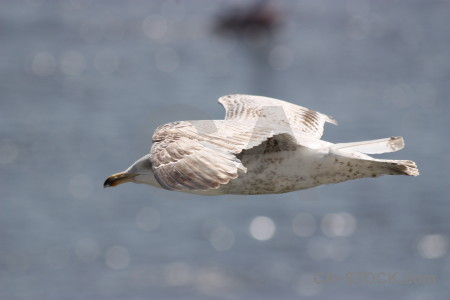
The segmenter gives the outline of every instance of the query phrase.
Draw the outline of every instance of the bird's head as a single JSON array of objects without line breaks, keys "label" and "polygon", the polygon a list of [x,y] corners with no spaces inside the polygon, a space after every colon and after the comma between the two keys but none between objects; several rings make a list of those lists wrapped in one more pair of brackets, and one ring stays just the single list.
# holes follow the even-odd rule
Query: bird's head
[{"label": "bird's head", "polygon": [[104,183],[104,187],[111,187],[119,185],[123,183],[129,182],[138,183],[143,183],[158,187],[161,187],[156,180],[153,172],[152,165],[150,158],[150,155],[146,155],[133,163],[127,170],[112,175],[107,178]]}]

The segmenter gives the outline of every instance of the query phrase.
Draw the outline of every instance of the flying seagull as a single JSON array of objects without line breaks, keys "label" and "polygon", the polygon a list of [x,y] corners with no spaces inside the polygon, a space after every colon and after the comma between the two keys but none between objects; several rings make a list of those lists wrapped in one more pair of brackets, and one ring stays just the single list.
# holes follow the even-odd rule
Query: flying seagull
[{"label": "flying seagull", "polygon": [[367,155],[398,151],[404,147],[403,137],[393,137],[367,141],[335,144],[321,140],[325,123],[338,124],[331,117],[288,102],[267,97],[247,95],[228,95],[218,99],[226,111],[225,120],[202,120],[173,122],[158,127],[153,136],[153,144],[149,153],[136,161],[126,170],[108,177],[103,187],[115,186],[126,182],[143,183],[157,187],[175,191],[206,195],[237,194],[272,194],[283,193],[355,179],[385,175],[401,175],[418,176],[419,172],[414,161],[377,159]]}]

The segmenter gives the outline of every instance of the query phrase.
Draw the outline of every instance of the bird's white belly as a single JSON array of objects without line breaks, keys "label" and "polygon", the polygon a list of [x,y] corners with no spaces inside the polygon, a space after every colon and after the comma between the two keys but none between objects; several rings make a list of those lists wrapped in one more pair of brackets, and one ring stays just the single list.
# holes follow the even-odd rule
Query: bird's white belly
[{"label": "bird's white belly", "polygon": [[327,182],[321,182],[322,174],[327,172],[324,162],[324,157],[329,156],[328,151],[324,152],[301,147],[295,151],[286,151],[263,154],[254,154],[244,155],[241,159],[242,163],[247,169],[247,173],[241,173],[238,178],[232,180],[227,184],[220,187],[215,193],[222,194],[266,194],[283,193],[308,188],[322,184]]}]

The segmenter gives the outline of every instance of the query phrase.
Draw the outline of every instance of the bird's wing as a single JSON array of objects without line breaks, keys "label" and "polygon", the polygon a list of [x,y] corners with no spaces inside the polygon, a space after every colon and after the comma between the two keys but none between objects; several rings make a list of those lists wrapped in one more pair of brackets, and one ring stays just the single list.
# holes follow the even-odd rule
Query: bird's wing
[{"label": "bird's wing", "polygon": [[290,103],[280,100],[261,96],[243,95],[238,94],[236,95],[229,95],[219,98],[219,102],[223,105],[226,111],[225,120],[234,120],[238,121],[245,120],[254,120],[258,122],[288,126],[297,134],[302,134],[310,137],[319,139],[322,135],[325,122],[337,124],[335,120],[328,116],[301,106]]},{"label": "bird's wing", "polygon": [[[252,126],[256,123],[222,121],[188,121],[169,123],[157,128],[153,136],[153,144],[150,157],[155,177],[164,188],[172,190],[201,190],[216,189],[222,184],[226,184],[232,179],[237,178],[240,172],[246,172],[246,168],[235,155],[245,150],[257,146],[278,133],[272,129]],[[289,135],[285,134],[284,140],[292,139],[293,144],[296,140]]]}]

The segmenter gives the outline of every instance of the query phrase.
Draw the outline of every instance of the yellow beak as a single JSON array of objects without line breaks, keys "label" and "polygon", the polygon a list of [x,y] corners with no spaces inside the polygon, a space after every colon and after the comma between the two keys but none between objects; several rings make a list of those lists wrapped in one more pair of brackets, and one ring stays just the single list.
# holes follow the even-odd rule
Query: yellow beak
[{"label": "yellow beak", "polygon": [[136,178],[137,174],[131,174],[123,172],[122,172],[111,175],[107,178],[104,183],[104,188],[109,187],[117,186],[117,185],[128,182],[132,182],[135,176]]}]

